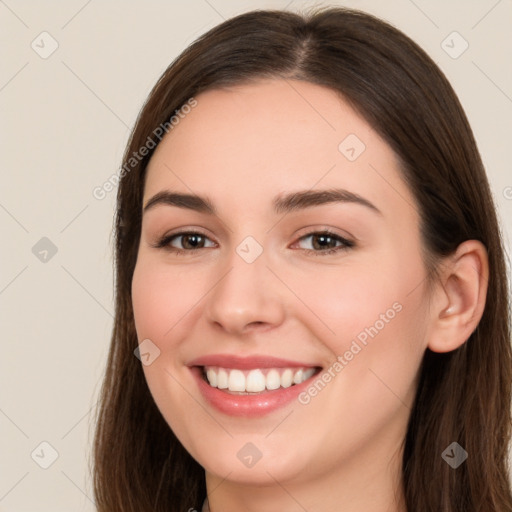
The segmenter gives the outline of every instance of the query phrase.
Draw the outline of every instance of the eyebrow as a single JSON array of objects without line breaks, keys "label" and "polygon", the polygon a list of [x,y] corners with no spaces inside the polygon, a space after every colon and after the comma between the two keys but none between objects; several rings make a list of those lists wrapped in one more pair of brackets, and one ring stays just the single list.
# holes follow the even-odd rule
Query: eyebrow
[{"label": "eyebrow", "polygon": [[[275,213],[287,213],[313,207],[337,202],[359,204],[381,215],[383,214],[372,202],[357,194],[344,189],[336,188],[335,189],[317,190],[307,190],[294,192],[284,195],[280,195],[275,198],[273,202],[273,206]],[[158,193],[148,200],[143,209],[144,213],[153,208],[159,205],[166,205],[189,209],[195,211],[212,215],[216,215],[217,211],[213,203],[209,198],[193,194],[186,194],[165,190]]]}]

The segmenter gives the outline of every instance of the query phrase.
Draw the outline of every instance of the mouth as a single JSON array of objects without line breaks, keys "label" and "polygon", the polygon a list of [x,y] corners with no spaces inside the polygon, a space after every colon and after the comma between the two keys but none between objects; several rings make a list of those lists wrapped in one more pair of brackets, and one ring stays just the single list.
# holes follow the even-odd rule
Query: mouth
[{"label": "mouth", "polygon": [[247,395],[254,395],[287,388],[301,384],[319,372],[321,368],[315,367],[287,368],[259,368],[248,370],[224,368],[213,366],[204,366],[202,369],[202,377],[212,388],[216,388],[230,394]]},{"label": "mouth", "polygon": [[243,358],[223,355],[200,358],[188,364],[191,372],[206,403],[218,411],[230,416],[239,416],[252,417],[265,415],[293,403],[301,392],[305,390],[322,370],[323,367],[264,356],[258,356]]}]

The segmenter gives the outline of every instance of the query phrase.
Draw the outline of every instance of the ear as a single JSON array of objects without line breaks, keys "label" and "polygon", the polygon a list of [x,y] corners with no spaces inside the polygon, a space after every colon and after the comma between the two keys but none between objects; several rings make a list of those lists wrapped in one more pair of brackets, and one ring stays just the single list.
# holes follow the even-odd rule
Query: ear
[{"label": "ear", "polygon": [[489,270],[487,250],[481,242],[474,240],[468,240],[459,245],[455,253],[444,259],[440,267],[439,281],[435,287],[431,304],[431,322],[428,335],[428,348],[435,352],[447,352],[457,349],[466,342],[478,325],[485,307],[488,284]]}]

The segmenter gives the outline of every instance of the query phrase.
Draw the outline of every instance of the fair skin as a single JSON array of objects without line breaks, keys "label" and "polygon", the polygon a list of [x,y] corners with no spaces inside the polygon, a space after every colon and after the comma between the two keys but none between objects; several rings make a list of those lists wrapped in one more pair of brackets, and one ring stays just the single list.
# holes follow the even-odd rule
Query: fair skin
[{"label": "fair skin", "polygon": [[[402,445],[417,383],[418,369],[426,347],[439,352],[452,351],[464,343],[477,325],[483,311],[488,273],[485,249],[477,241],[468,241],[442,263],[440,279],[431,291],[427,289],[416,202],[402,178],[394,153],[369,125],[330,89],[304,82],[272,80],[199,94],[197,106],[160,142],[148,166],[144,192],[144,205],[163,190],[207,197],[217,210],[214,215],[160,202],[144,211],[140,245],[132,286],[134,313],[139,343],[148,338],[160,349],[160,356],[144,369],[149,388],[164,418],[187,450],[205,469],[211,511],[400,512],[404,511],[400,481]],[[330,369],[338,356],[346,354],[356,337],[373,325],[378,331],[328,383],[305,404],[296,398],[265,414],[234,415],[218,409],[204,398],[189,364],[196,358],[216,354],[244,356],[267,355],[321,367],[313,382]],[[276,214],[272,200],[292,192],[337,188],[359,195],[376,208],[350,201],[333,202]],[[367,148],[352,162],[337,147],[350,134],[355,134]],[[250,235],[264,251],[250,264],[235,249]],[[204,234],[197,250],[187,237],[174,237],[167,247],[154,247],[163,236],[192,230]],[[236,454],[249,442],[261,453],[261,459],[248,468]],[[323,256],[320,236],[327,229],[334,234],[326,249],[343,246],[336,235],[354,244]],[[189,251],[182,254],[172,252],[173,247]]]}]

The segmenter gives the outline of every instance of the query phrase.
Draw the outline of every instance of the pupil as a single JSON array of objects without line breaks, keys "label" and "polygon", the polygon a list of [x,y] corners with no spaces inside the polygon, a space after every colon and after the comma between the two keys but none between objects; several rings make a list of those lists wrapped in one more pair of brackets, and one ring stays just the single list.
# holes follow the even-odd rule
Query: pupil
[{"label": "pupil", "polygon": [[[198,239],[200,239],[203,237],[199,235],[187,235],[185,238],[186,243],[183,245],[189,245],[195,248],[196,247],[201,244],[198,241]],[[191,240],[196,240],[194,241],[191,244]]]},{"label": "pupil", "polygon": [[328,242],[333,240],[332,239],[329,235],[318,235],[316,238],[318,241],[316,245],[318,245],[322,248],[324,248],[330,243]]}]

